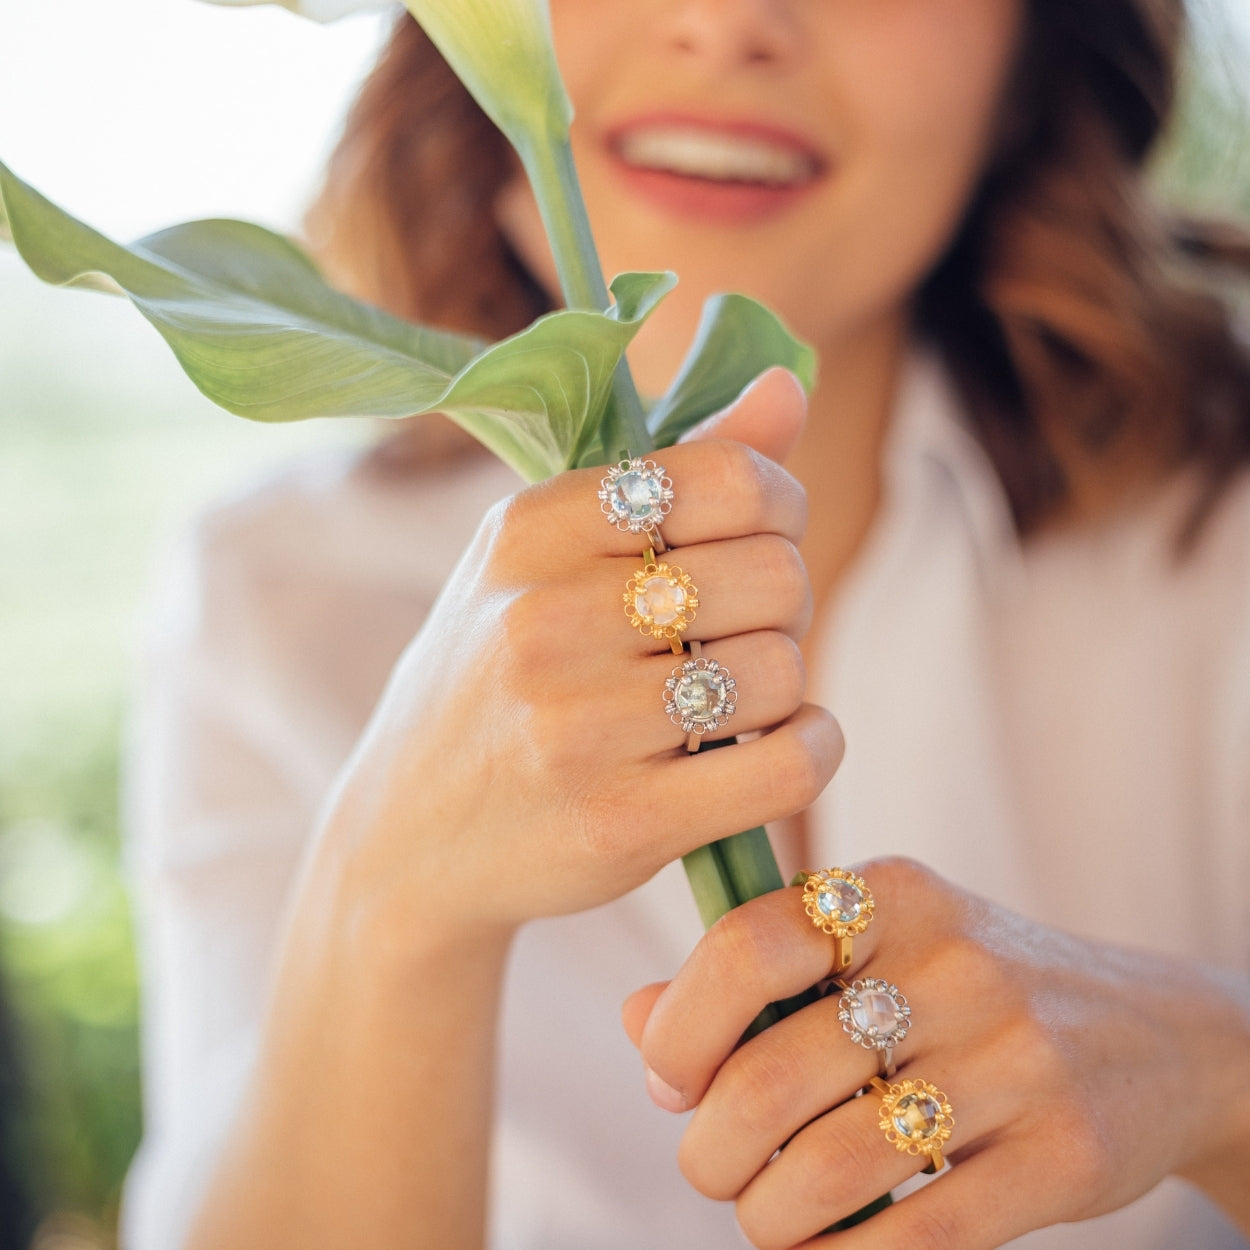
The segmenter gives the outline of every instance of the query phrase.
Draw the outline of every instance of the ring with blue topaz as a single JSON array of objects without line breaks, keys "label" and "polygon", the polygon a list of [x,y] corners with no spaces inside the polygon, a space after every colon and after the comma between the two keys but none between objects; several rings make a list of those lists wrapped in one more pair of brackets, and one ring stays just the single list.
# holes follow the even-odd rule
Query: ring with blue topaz
[{"label": "ring with blue topaz", "polygon": [[944,1165],[942,1147],[951,1137],[954,1124],[953,1110],[945,1094],[926,1081],[912,1078],[897,1084],[889,1083],[875,1076],[869,1084],[883,1096],[879,1112],[879,1125],[888,1140],[901,1152],[917,1156],[924,1155],[929,1158],[924,1173],[939,1172]]},{"label": "ring with blue topaz", "polygon": [[734,712],[737,699],[736,682],[729,672],[715,660],[702,657],[698,642],[692,644],[692,657],[675,668],[665,684],[664,705],[670,719],[688,735],[687,750],[697,751],[699,736],[724,726]]},{"label": "ring with blue topaz", "polygon": [[814,925],[834,938],[834,958],[830,975],[837,975],[850,965],[852,957],[852,938],[866,930],[872,918],[875,903],[871,892],[862,878],[846,869],[832,868],[808,874],[803,890],[804,907]]},{"label": "ring with blue topaz", "polygon": [[877,1052],[880,1077],[893,1077],[895,1073],[893,1054],[895,1046],[906,1036],[911,1024],[911,1008],[896,986],[877,978],[855,979],[849,986],[841,985],[838,1018],[852,1042]]},{"label": "ring with blue topaz", "polygon": [[656,549],[665,550],[659,535],[659,525],[670,511],[674,497],[672,481],[666,475],[664,468],[651,460],[627,456],[609,468],[598,493],[603,514],[619,531],[652,536]]},{"label": "ring with blue topaz", "polygon": [[683,654],[682,634],[694,619],[698,603],[698,593],[689,576],[680,567],[656,562],[654,550],[648,548],[644,555],[643,568],[635,573],[627,584],[623,597],[625,610],[630,621],[644,636],[666,639],[675,655]]}]

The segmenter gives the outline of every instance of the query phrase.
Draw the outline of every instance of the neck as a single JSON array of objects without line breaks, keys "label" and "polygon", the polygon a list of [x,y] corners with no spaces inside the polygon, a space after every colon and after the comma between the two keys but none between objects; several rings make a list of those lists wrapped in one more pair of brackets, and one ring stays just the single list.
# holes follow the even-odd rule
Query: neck
[{"label": "neck", "polygon": [[801,550],[811,578],[818,624],[821,608],[831,599],[842,576],[858,552],[876,514],[881,494],[881,457],[906,343],[906,322],[900,317],[876,323],[821,350],[821,375],[802,437],[785,465],[808,491],[809,525]]}]

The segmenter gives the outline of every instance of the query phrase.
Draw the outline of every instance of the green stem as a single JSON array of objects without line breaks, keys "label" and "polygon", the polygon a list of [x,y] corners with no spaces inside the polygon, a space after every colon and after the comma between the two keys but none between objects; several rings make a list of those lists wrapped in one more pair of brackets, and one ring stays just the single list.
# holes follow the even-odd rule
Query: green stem
[{"label": "green stem", "polygon": [[[604,312],[610,301],[572,154],[567,136],[561,139],[553,138],[518,149],[535,196],[554,259],[566,307]],[[614,374],[612,394],[602,427],[603,447],[627,446],[637,455],[652,449],[653,444],[645,423],[643,406],[626,361],[622,358]]]}]

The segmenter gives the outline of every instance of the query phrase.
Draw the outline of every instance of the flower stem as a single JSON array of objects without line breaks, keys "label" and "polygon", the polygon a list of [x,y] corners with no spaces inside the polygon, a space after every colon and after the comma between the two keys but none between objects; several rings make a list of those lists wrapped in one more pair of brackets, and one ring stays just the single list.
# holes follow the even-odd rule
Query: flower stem
[{"label": "flower stem", "polygon": [[[570,309],[607,310],[610,302],[569,142],[566,136],[532,144],[518,151],[532,187],[554,259],[565,303]],[[614,374],[612,391],[601,429],[603,447],[628,446],[638,454],[652,449],[653,443],[645,423],[644,410],[626,360],[622,358]]]}]

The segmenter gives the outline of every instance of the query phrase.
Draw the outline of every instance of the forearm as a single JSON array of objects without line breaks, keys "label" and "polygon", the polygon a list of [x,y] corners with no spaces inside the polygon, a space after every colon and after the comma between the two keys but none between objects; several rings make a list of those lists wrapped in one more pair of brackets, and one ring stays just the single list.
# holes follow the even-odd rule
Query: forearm
[{"label": "forearm", "polygon": [[303,1250],[353,1245],[468,1250],[483,1243],[496,1019],[507,941],[504,935],[485,936],[470,944],[388,931],[384,922],[336,915],[332,907],[322,919],[317,903],[307,897],[289,932],[258,1067],[189,1242],[189,1250],[215,1250],[224,1245],[298,1246]]}]

